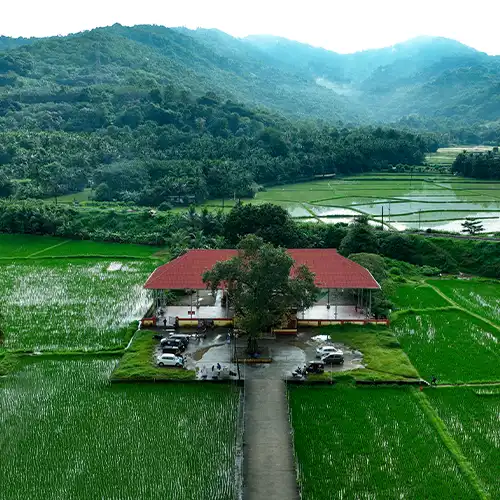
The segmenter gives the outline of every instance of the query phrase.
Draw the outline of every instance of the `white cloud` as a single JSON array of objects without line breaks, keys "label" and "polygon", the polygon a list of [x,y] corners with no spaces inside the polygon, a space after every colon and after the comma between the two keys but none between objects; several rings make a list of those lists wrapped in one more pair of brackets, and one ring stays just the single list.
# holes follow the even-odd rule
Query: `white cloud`
[{"label": "white cloud", "polygon": [[387,46],[420,35],[444,36],[455,39],[491,54],[500,54],[500,39],[497,35],[499,25],[500,3],[495,0],[476,0],[465,5],[462,0],[343,0],[178,0],[88,0],[81,2],[62,0],[25,0],[3,4],[0,19],[0,34],[12,36],[45,36],[71,33],[119,22],[124,25],[145,24],[159,24],[167,26],[177,26],[217,28],[236,36],[245,36],[249,34],[273,34],[341,52],[350,52],[367,48]]}]

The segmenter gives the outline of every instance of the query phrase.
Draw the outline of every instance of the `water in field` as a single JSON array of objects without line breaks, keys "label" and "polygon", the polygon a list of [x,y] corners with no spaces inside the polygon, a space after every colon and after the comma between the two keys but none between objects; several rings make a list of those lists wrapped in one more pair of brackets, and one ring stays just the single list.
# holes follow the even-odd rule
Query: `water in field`
[{"label": "water in field", "polygon": [[150,261],[88,261],[80,259],[72,261],[29,261],[0,264],[0,304],[4,319],[5,347],[12,349],[25,349],[38,351],[71,349],[92,350],[121,347],[124,341],[122,329],[132,321],[141,318],[150,305],[150,297],[142,285],[156,265]]},{"label": "water in field", "polygon": [[[418,222],[391,222],[391,226],[398,230],[413,229],[420,229],[424,230],[428,228],[441,231],[460,233],[463,229],[462,225],[465,221],[465,218],[442,222],[434,222],[424,221],[419,224]],[[500,213],[497,218],[489,219],[480,219],[485,233],[489,233],[500,232]],[[474,218],[474,215],[469,216]]]},{"label": "water in field", "polygon": [[[315,216],[315,221],[322,223],[351,222],[356,216],[364,214],[380,222],[383,208],[385,223],[398,230],[428,228],[458,232],[462,230],[461,222],[470,217],[479,218],[483,223],[485,232],[500,232],[500,182],[475,181],[446,174],[407,174],[381,173],[361,175],[339,179],[333,178],[302,183],[271,187],[257,194],[255,198],[246,202],[259,204],[264,203],[276,203],[283,207],[295,218],[305,219]],[[457,152],[453,151],[446,154],[456,156]],[[217,205],[217,201],[210,201],[211,206]]]},{"label": "water in field", "polygon": [[198,500],[202,499],[235,500],[239,498],[241,477],[238,461],[241,454],[240,393],[238,388],[230,385],[120,384],[110,386],[108,379],[116,360],[87,358],[75,360],[39,360],[26,365],[18,372],[0,380],[0,500],[50,499],[55,500],[91,500],[99,498],[128,500],[147,499],[169,499]]}]

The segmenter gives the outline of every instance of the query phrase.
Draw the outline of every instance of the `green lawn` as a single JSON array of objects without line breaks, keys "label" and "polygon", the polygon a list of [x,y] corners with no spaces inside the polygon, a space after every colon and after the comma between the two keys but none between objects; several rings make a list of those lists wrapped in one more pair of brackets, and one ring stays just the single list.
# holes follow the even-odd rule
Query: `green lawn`
[{"label": "green lawn", "polygon": [[492,499],[500,499],[500,427],[499,423],[500,411],[500,387],[485,388],[445,388],[425,392],[440,417],[445,423],[467,459],[472,465]]},{"label": "green lawn", "polygon": [[[321,328],[320,332],[331,336],[332,341],[342,343],[360,351],[363,355],[363,363],[366,369],[349,372],[339,372],[335,375],[342,377],[350,375],[359,380],[402,380],[410,378],[418,378],[418,374],[399,344],[393,333],[386,327],[350,325],[346,324]],[[330,374],[326,373],[323,378],[328,378]]]},{"label": "green lawn", "polygon": [[409,389],[393,388],[351,388],[340,385],[332,387],[289,387],[289,398],[295,450],[298,461],[299,479],[303,500],[346,499],[472,499],[478,497],[452,457]]},{"label": "green lawn", "polygon": [[434,290],[429,286],[417,284],[404,284],[398,286],[392,296],[390,297],[398,309],[420,309],[444,307],[451,305]]},{"label": "green lawn", "polygon": [[452,300],[464,308],[490,320],[500,326],[500,281],[491,280],[457,279],[436,280],[428,280],[428,282],[437,288]]},{"label": "green lawn", "polygon": [[393,322],[392,327],[404,350],[423,378],[429,380],[433,375],[437,376],[440,382],[448,382],[453,383],[479,381],[500,381],[500,344],[498,331],[486,323],[458,310],[449,310],[412,314],[407,314],[400,316]]},{"label": "green lawn", "polygon": [[112,375],[112,380],[129,380],[133,381],[142,380],[190,380],[195,379],[196,373],[192,370],[169,368],[161,368],[156,365],[153,354],[156,343],[153,339],[154,332],[146,330],[141,330],[136,332],[131,345],[118,364]]},{"label": "green lawn", "polygon": [[143,245],[102,242],[83,240],[72,240],[48,236],[44,236],[17,234],[0,234],[0,258],[6,258],[31,257],[35,258],[54,257],[97,256],[109,257],[118,256],[122,256],[143,258],[151,256],[162,249],[158,247]]},{"label": "green lawn", "polygon": [[41,252],[55,245],[58,245],[65,242],[66,240],[62,238],[58,238],[47,236],[41,236],[18,234],[10,234],[0,233],[0,258],[27,257]]},{"label": "green lawn", "polygon": [[0,500],[50,499],[57,500],[131,499],[237,500],[240,491],[241,477],[238,465],[241,439],[239,420],[240,392],[236,386],[197,384],[118,384],[110,386],[108,379],[116,360],[87,360],[40,360],[26,365],[18,372],[0,380],[0,441],[3,447],[0,456]]},{"label": "green lawn", "polygon": [[155,261],[125,261],[72,259],[64,260],[49,260],[0,261],[0,305],[3,316],[3,328],[5,335],[5,348],[11,349],[55,351],[68,350],[97,350],[122,348],[126,342],[125,329],[132,320],[138,319],[147,311],[151,300],[142,286],[156,265]]},{"label": "green lawn", "polygon": [[[83,191],[60,196],[57,199],[57,203],[65,203],[82,202],[86,202],[90,201],[91,189],[86,187]],[[55,203],[56,199],[53,197],[46,199],[46,201]]]},{"label": "green lawn", "polygon": [[115,256],[126,257],[132,257],[145,258],[150,257],[155,253],[161,250],[161,248],[152,246],[131,244],[102,242],[82,240],[70,240],[62,245],[45,251],[38,256],[43,257],[47,256],[58,257],[91,256],[113,257]]}]

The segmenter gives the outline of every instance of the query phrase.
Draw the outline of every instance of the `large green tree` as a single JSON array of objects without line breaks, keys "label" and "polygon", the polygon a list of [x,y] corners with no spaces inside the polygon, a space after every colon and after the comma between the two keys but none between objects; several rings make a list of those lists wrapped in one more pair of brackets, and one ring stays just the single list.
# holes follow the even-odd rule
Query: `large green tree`
[{"label": "large green tree", "polygon": [[356,222],[350,225],[347,234],[341,242],[339,250],[342,255],[347,256],[356,253],[378,253],[379,247],[377,237],[375,232],[368,222],[368,217],[362,216],[357,218]]},{"label": "large green tree", "polygon": [[239,243],[237,256],[229,260],[216,263],[214,267],[203,274],[203,281],[214,291],[224,283],[226,284],[238,323],[248,335],[248,352],[256,352],[258,345],[258,338],[272,327],[281,324],[288,314],[291,308],[308,308],[314,304],[318,291],[314,283],[314,276],[306,266],[295,267],[291,275],[294,262],[284,249],[276,247],[253,235],[248,235]]}]

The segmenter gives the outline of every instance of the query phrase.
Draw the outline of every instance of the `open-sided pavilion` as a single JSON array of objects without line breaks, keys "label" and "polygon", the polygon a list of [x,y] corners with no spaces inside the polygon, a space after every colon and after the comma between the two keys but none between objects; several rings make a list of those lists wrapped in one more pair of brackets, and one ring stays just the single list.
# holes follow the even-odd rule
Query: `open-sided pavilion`
[{"label": "open-sided pavilion", "polygon": [[[374,322],[371,312],[371,295],[373,290],[378,290],[380,286],[368,270],[356,263],[338,254],[335,249],[291,249],[286,250],[295,262],[291,272],[292,276],[296,267],[306,265],[315,275],[315,285],[323,291],[323,295],[313,307],[297,312],[295,324],[313,326],[342,322]],[[204,271],[211,269],[216,262],[228,260],[237,255],[237,250],[231,249],[213,250],[198,249],[191,250],[179,257],[159,267],[151,274],[144,287],[153,291],[156,313],[161,318],[177,318],[182,325],[194,325],[200,320],[212,320],[217,324],[232,324],[233,312],[228,306],[229,301],[225,300],[226,290],[220,289],[214,298],[204,284],[202,278]],[[189,292],[182,304],[167,306],[165,298],[168,290],[184,290]],[[288,327],[293,330],[293,324]]]}]

